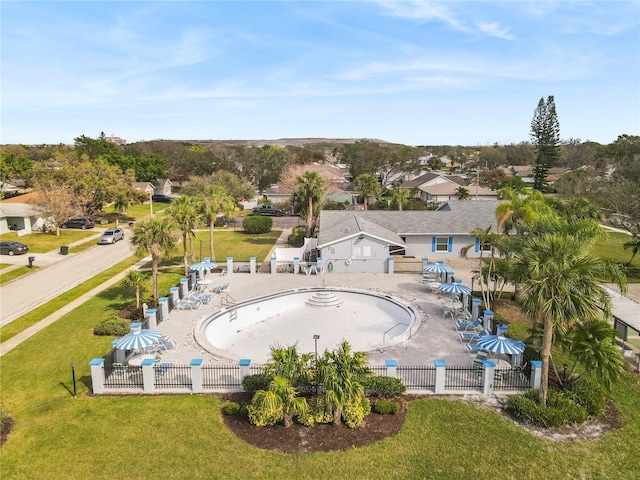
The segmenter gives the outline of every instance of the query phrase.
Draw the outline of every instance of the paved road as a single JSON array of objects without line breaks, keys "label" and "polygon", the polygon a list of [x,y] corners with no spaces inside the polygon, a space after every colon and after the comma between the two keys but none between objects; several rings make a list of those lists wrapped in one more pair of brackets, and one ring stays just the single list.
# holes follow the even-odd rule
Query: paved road
[{"label": "paved road", "polygon": [[4,326],[17,318],[87,280],[132,255],[133,250],[129,241],[125,236],[125,240],[112,245],[97,246],[83,252],[64,256],[54,252],[40,255],[36,254],[35,265],[43,267],[4,285],[0,288],[0,326]]}]

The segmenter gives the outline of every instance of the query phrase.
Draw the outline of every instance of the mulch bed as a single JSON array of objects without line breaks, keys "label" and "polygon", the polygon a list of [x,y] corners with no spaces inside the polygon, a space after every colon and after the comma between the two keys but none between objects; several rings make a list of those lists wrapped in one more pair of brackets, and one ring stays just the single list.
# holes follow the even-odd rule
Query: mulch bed
[{"label": "mulch bed", "polygon": [[[223,420],[227,427],[238,437],[257,448],[288,453],[308,453],[318,451],[340,451],[358,448],[397,434],[404,423],[406,416],[406,404],[403,399],[399,413],[392,415],[381,415],[373,412],[366,416],[362,426],[355,428],[349,428],[343,425],[320,424],[308,427],[295,423],[288,428],[278,425],[271,427],[260,427],[250,424],[246,416],[240,415],[227,416],[223,414]],[[240,395],[227,397],[228,400],[240,403],[250,401],[250,397]]]}]

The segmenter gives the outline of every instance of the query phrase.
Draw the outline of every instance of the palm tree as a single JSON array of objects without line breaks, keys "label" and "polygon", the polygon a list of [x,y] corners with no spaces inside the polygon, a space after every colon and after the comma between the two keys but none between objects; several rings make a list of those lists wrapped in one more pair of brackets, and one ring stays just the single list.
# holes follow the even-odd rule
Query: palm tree
[{"label": "palm tree", "polygon": [[377,180],[373,175],[367,174],[360,174],[354,181],[354,187],[363,198],[364,200],[364,209],[367,210],[368,206],[368,196],[372,196],[376,197],[380,194],[381,190],[381,186]]},{"label": "palm tree", "polygon": [[499,198],[508,200],[501,203],[497,206],[495,214],[498,221],[497,233],[508,232],[515,228],[518,232],[534,223],[539,219],[545,217],[553,216],[553,210],[545,201],[544,197],[540,191],[534,190],[527,188],[520,193],[510,188],[504,188],[499,191]]},{"label": "palm tree", "polygon": [[[611,326],[605,320],[596,319],[578,324],[576,329],[572,332],[569,352],[575,360],[569,378],[574,382],[587,375],[591,375],[606,388],[610,389],[612,384],[625,370],[625,361],[618,347],[614,344],[615,332]],[[578,366],[584,367],[584,371],[574,379],[573,376]]]},{"label": "palm tree", "polygon": [[227,216],[236,209],[236,204],[233,198],[227,194],[226,190],[218,186],[209,186],[205,189],[202,204],[202,210],[204,217],[209,221],[209,245],[211,258],[215,260],[214,243],[214,227],[218,214],[223,213]]},{"label": "palm tree", "polygon": [[343,341],[334,352],[325,351],[323,357],[317,360],[317,368],[320,381],[326,393],[326,401],[332,412],[334,424],[340,424],[343,407],[348,404],[360,400],[364,395],[364,388],[361,382],[373,374],[368,367],[368,355],[364,352],[352,353],[349,342]]},{"label": "palm tree", "polygon": [[145,274],[138,270],[132,269],[127,272],[127,273],[124,279],[122,280],[121,285],[126,288],[134,288],[136,296],[136,308],[140,308],[140,299],[141,293],[145,292],[148,288],[148,283],[149,277]]},{"label": "palm tree", "polygon": [[175,225],[171,219],[166,216],[161,219],[153,218],[139,222],[134,229],[134,234],[131,238],[132,243],[136,249],[135,253],[139,258],[151,253],[152,261],[152,273],[154,298],[158,300],[158,267],[160,260],[164,255],[168,255],[175,252],[177,236],[175,229]]},{"label": "palm tree", "polygon": [[309,364],[313,360],[313,355],[309,353],[300,355],[297,350],[297,344],[284,348],[273,346],[271,348],[271,359],[265,366],[265,372],[275,377],[282,377],[288,380],[294,386],[298,387],[309,383],[313,377],[313,372]]},{"label": "palm tree", "polygon": [[282,416],[285,428],[289,427],[293,422],[293,415],[300,415],[306,413],[307,407],[306,399],[297,396],[297,391],[291,384],[289,380],[283,377],[277,376],[269,384],[268,390],[260,390],[255,393],[250,407],[267,414],[265,415],[270,418],[275,418]]},{"label": "palm tree", "polygon": [[634,235],[632,239],[628,241],[623,244],[623,249],[631,249],[632,253],[632,256],[628,262],[623,265],[627,266],[627,267],[631,265],[631,263],[640,249],[640,235]]},{"label": "palm tree", "polygon": [[457,195],[460,200],[468,200],[470,195],[469,194],[469,190],[461,186],[457,188],[456,193]]},{"label": "palm tree", "polygon": [[[493,277],[493,270],[495,270],[495,250],[499,242],[498,234],[491,232],[492,226],[485,229],[478,227],[470,232],[470,236],[478,238],[479,253],[480,252],[478,269],[473,271],[474,277],[478,281],[485,306],[490,310],[491,304],[491,292],[489,286],[489,282]],[[486,247],[490,247],[490,256],[489,263],[485,265],[484,258],[484,254]],[[469,249],[476,245],[468,245],[462,249],[461,254],[466,258]]]},{"label": "palm tree", "polygon": [[398,210],[401,211],[403,210],[403,206],[407,201],[409,193],[408,189],[404,188],[395,188],[391,193],[392,200],[395,205],[397,205]]},{"label": "palm tree", "polygon": [[613,281],[623,289],[627,281],[617,265],[594,256],[589,252],[592,242],[576,235],[546,233],[542,235],[532,235],[524,241],[520,250],[514,253],[515,269],[521,273],[522,284],[516,298],[521,310],[533,318],[540,320],[543,326],[543,335],[541,351],[542,363],[542,383],[540,393],[540,404],[546,406],[548,387],[549,362],[554,334],[554,329],[565,329],[579,319],[589,319],[597,317],[603,309],[607,316],[611,308],[611,298],[599,283],[605,280]]},{"label": "palm tree", "polygon": [[307,205],[303,209],[303,213],[306,213],[306,237],[312,237],[314,228],[314,216],[317,216],[317,209],[316,205],[322,200],[326,180],[314,170],[309,170],[295,178],[298,184],[297,196],[304,201],[303,205]]},{"label": "palm tree", "polygon": [[182,236],[183,252],[183,257],[184,275],[187,276],[189,272],[188,255],[188,240],[196,237],[192,227],[197,226],[199,218],[198,214],[197,205],[195,197],[183,195],[173,201],[167,209],[167,213],[173,220],[179,229]]}]

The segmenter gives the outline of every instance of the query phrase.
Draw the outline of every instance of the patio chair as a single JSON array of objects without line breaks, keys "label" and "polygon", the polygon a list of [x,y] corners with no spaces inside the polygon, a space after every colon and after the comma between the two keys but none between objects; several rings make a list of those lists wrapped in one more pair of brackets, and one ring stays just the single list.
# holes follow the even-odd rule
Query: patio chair
[{"label": "patio chair", "polygon": [[146,347],[145,349],[147,353],[160,353],[167,350],[167,348],[164,343],[155,343]]},{"label": "patio chair", "polygon": [[209,304],[214,296],[210,294],[195,293],[192,293],[188,295],[188,299],[191,301],[198,301],[202,303],[203,304]]},{"label": "patio chair", "polygon": [[154,367],[155,372],[160,375],[165,375],[169,370],[172,367],[176,364],[176,360],[163,360],[160,364]]},{"label": "patio chair", "polygon": [[470,344],[465,344],[465,349],[466,347],[467,352],[472,353],[484,353],[484,352],[477,344],[469,343]]},{"label": "patio chair", "polygon": [[223,285],[211,288],[214,293],[220,294],[224,292],[229,290],[230,283],[224,283]]},{"label": "patio chair", "polygon": [[490,333],[486,330],[482,330],[482,331],[478,333],[474,333],[460,332],[458,333],[459,339],[462,343],[466,343],[468,344],[472,343],[477,342],[477,340],[483,336],[488,335]]},{"label": "patio chair", "polygon": [[179,310],[184,310],[188,309],[192,310],[196,309],[201,305],[201,301],[188,300],[184,300],[184,299],[178,301],[176,307]]},{"label": "patio chair", "polygon": [[471,330],[475,330],[482,325],[483,321],[483,317],[481,317],[472,322],[454,322],[454,329],[458,330],[462,330],[466,331]]}]

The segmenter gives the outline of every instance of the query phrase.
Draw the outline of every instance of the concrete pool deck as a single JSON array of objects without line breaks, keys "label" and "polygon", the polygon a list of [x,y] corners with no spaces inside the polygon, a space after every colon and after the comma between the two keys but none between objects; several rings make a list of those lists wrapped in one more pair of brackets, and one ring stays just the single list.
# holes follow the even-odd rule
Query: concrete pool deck
[{"label": "concrete pool deck", "polygon": [[[334,273],[317,276],[286,274],[258,274],[234,273],[223,277],[213,275],[214,285],[230,282],[229,295],[238,302],[283,291],[306,287],[335,287],[354,288],[389,295],[414,307],[421,317],[419,326],[413,333],[412,338],[396,345],[369,352],[370,365],[383,365],[386,359],[395,359],[402,365],[431,365],[433,360],[441,359],[452,365],[469,365],[473,357],[459,340],[450,317],[443,319],[443,304],[446,296],[430,293],[422,281],[422,275],[414,273],[385,274],[379,273],[356,274],[352,273]],[[195,310],[172,311],[169,319],[158,326],[159,330],[166,334],[171,334],[178,344],[177,348],[162,354],[163,359],[172,359],[183,365],[195,358],[202,358],[207,363],[230,363],[229,359],[215,356],[199,346],[194,337],[194,329],[205,319],[220,309],[224,295],[214,295],[212,302]],[[456,270],[456,278],[461,278],[467,284],[471,284],[462,269],[462,261],[467,264],[466,273],[470,272],[472,263],[461,258],[459,262],[446,262]],[[322,336],[318,342],[318,351],[333,350],[337,345],[324,343]],[[299,345],[313,345],[313,336],[316,332],[311,329],[308,333],[308,339]],[[247,351],[242,357],[252,359],[252,352]],[[310,353],[309,348],[301,348],[301,353]],[[278,326],[274,324],[274,328],[286,328],[286,324]],[[254,363],[260,363],[256,357]]]}]

